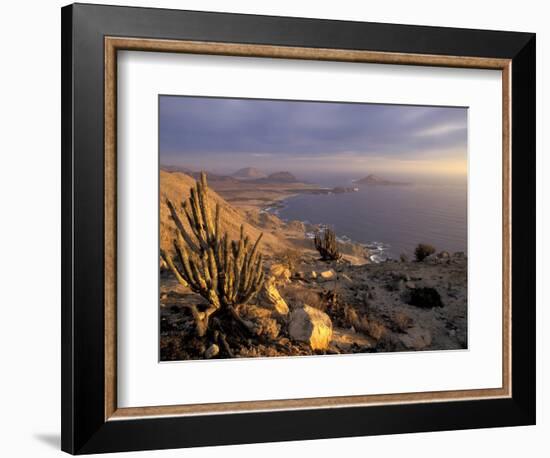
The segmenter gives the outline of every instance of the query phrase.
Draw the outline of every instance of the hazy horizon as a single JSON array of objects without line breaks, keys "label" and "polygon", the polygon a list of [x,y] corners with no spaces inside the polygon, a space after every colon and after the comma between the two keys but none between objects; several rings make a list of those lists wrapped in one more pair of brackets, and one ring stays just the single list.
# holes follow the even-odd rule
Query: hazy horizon
[{"label": "hazy horizon", "polygon": [[465,182],[467,170],[467,108],[327,102],[292,101],[174,96],[159,96],[159,135],[160,163],[164,166],[177,166],[229,175],[241,168],[253,167],[268,173],[287,171],[305,180],[330,181],[358,178],[372,173],[390,178],[406,177],[420,181],[442,181]]}]

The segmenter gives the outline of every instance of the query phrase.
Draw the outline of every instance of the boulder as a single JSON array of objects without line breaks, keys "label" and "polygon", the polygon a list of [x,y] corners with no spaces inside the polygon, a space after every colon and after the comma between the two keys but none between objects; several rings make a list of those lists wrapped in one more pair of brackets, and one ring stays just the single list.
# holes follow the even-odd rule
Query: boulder
[{"label": "boulder", "polygon": [[287,315],[289,312],[289,308],[286,302],[279,292],[273,280],[270,279],[265,282],[260,295],[260,299],[267,305],[280,315]]},{"label": "boulder", "polygon": [[309,272],[309,276],[308,274],[309,279],[314,280],[316,280],[318,276],[316,271],[312,270],[314,271]]},{"label": "boulder", "polygon": [[246,305],[240,313],[243,319],[250,322],[254,325],[256,334],[264,336],[270,339],[274,339],[278,337],[280,330],[280,326],[276,319],[273,316],[273,311],[267,308],[254,305]]},{"label": "boulder", "polygon": [[317,277],[319,281],[324,282],[324,281],[328,281],[336,279],[336,272],[332,269],[330,269],[319,273],[318,277]]},{"label": "boulder", "polygon": [[440,259],[434,254],[431,255],[427,256],[420,262],[422,262],[434,265],[434,264],[438,264],[440,263]]},{"label": "boulder", "polygon": [[274,279],[277,282],[285,283],[289,282],[291,277],[291,273],[290,269],[286,266],[277,262],[276,264],[272,264],[269,270],[270,277]]},{"label": "boulder", "polygon": [[210,359],[213,358],[218,355],[220,350],[218,345],[214,344],[213,344],[205,351],[204,356],[206,359]]},{"label": "boulder", "polygon": [[313,350],[326,350],[329,346],[332,336],[332,323],[330,318],[326,313],[304,304],[304,307],[293,310],[291,314],[288,331],[291,338],[296,341],[308,343]]},{"label": "boulder", "polygon": [[407,349],[416,350],[423,350],[431,345],[432,339],[430,332],[428,330],[417,327],[413,327],[405,334],[400,336],[399,338],[401,342]]}]

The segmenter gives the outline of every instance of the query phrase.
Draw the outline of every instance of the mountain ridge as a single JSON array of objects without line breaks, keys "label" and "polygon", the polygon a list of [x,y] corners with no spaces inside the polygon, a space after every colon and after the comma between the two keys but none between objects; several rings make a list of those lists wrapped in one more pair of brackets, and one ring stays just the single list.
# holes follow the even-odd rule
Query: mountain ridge
[{"label": "mountain ridge", "polygon": [[410,185],[410,182],[405,182],[393,181],[382,178],[374,174],[370,174],[364,177],[353,181],[354,184],[371,185]]}]

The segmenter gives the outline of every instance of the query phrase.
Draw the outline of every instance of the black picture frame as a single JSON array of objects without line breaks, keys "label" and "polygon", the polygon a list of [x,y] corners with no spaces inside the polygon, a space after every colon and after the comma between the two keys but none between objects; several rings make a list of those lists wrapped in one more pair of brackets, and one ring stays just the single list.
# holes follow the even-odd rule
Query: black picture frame
[{"label": "black picture frame", "polygon": [[[62,7],[62,374],[62,450],[75,454],[296,440],[523,425],[535,425],[535,359],[535,207],[535,34],[525,33],[295,18],[79,4]],[[184,40],[437,55],[511,59],[512,225],[512,394],[510,398],[264,412],[164,417],[106,421],[104,407],[105,392],[104,251],[104,40],[105,36]]]}]

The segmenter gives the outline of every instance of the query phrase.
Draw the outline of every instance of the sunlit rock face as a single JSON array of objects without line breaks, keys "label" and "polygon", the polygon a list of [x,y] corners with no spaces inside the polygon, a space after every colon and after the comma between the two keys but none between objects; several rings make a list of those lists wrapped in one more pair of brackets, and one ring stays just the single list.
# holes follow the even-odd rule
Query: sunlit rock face
[{"label": "sunlit rock face", "polygon": [[309,344],[313,350],[323,350],[327,349],[331,340],[333,331],[330,317],[326,313],[304,304],[303,308],[298,308],[292,311],[290,317],[289,329],[289,334],[292,339]]},{"label": "sunlit rock face", "polygon": [[279,315],[286,316],[289,312],[289,308],[286,302],[281,295],[275,285],[275,281],[270,277],[264,284],[262,291],[260,295],[261,300],[267,305],[275,310]]}]

